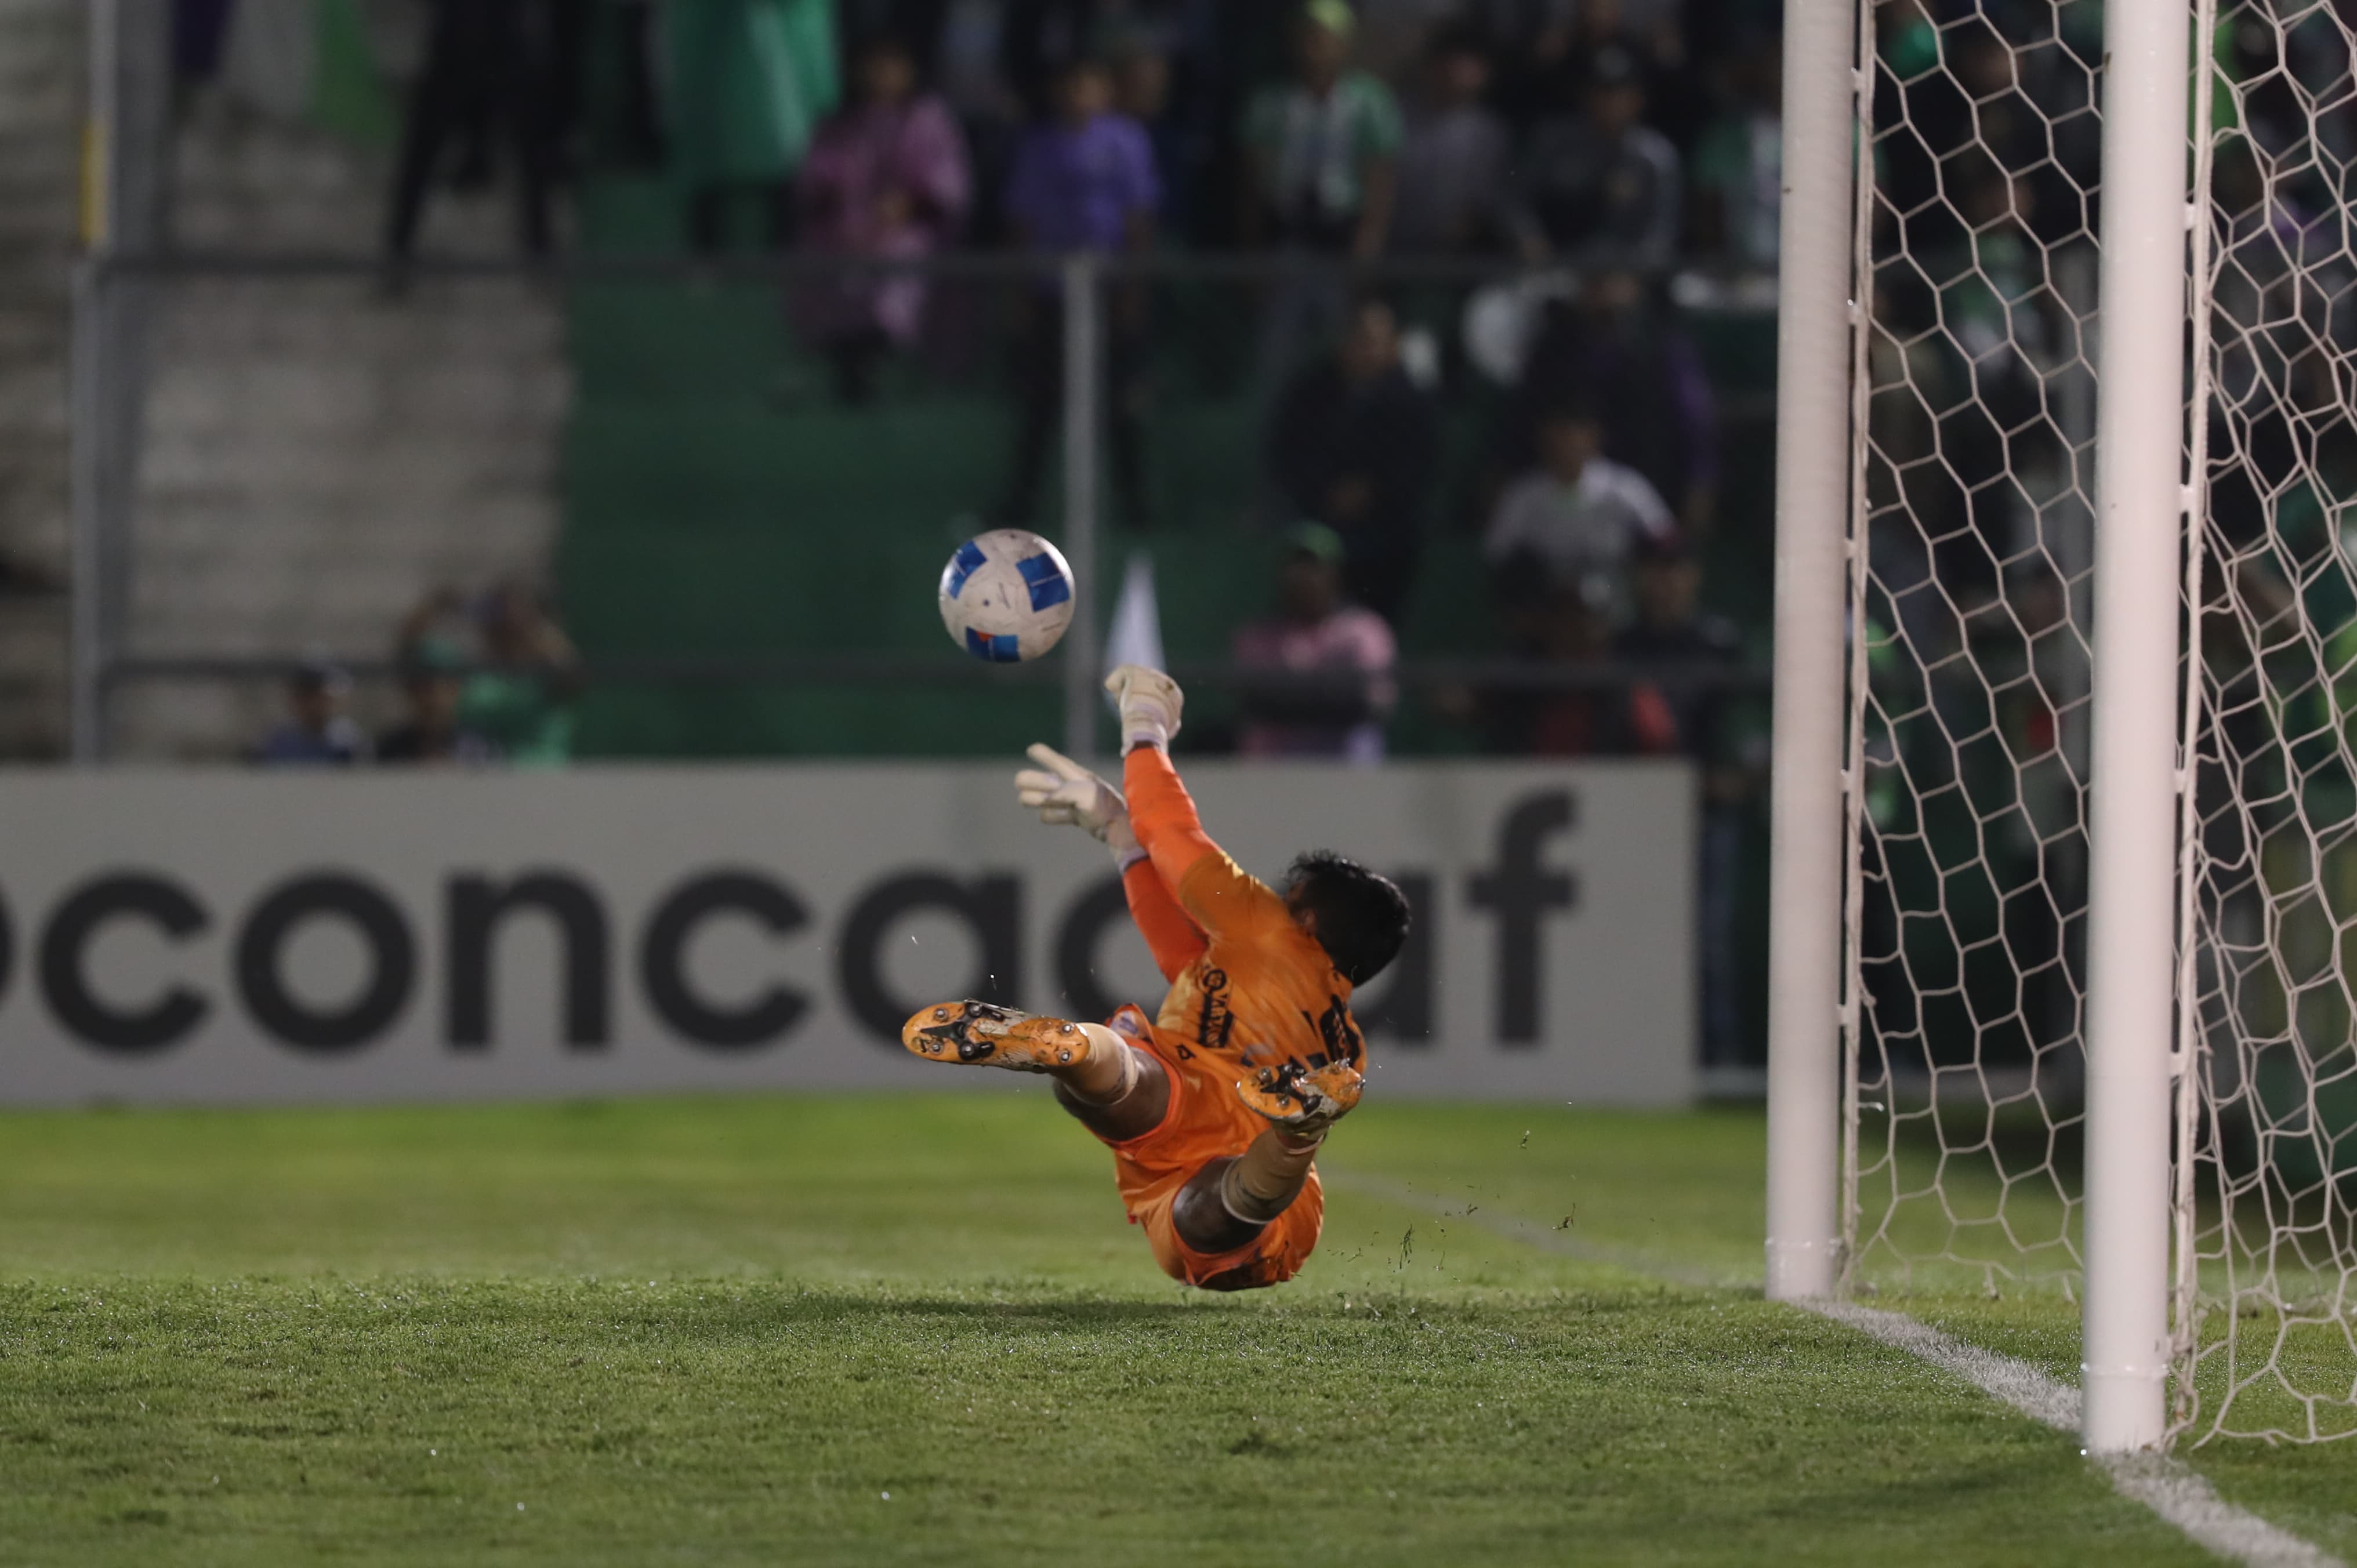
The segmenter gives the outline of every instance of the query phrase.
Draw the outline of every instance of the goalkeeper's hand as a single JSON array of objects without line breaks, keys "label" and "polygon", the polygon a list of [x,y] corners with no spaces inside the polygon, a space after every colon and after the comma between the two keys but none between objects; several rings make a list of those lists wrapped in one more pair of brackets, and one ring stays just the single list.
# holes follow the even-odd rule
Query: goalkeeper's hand
[{"label": "goalkeeper's hand", "polygon": [[1165,748],[1179,730],[1183,694],[1176,682],[1163,672],[1126,663],[1114,669],[1105,679],[1104,686],[1116,701],[1120,716],[1125,753],[1143,744]]},{"label": "goalkeeper's hand", "polygon": [[1016,782],[1018,803],[1038,811],[1044,824],[1076,824],[1107,845],[1123,871],[1145,855],[1132,831],[1124,797],[1110,783],[1048,746],[1035,743],[1026,752],[1039,767],[1017,771]]}]

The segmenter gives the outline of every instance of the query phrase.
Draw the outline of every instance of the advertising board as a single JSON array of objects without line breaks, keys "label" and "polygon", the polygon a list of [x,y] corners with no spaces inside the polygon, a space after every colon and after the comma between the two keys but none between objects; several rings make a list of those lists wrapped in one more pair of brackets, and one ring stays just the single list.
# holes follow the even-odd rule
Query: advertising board
[{"label": "advertising board", "polygon": [[[0,784],[0,1103],[352,1101],[783,1089],[1004,1087],[1006,1074],[954,1071],[910,1058],[896,1045],[899,1022],[921,1004],[969,994],[1087,1017],[1162,993],[1103,849],[1074,830],[1045,828],[1016,806],[1002,766],[802,764],[737,768],[596,768],[559,773],[13,772]],[[1378,1093],[1670,1105],[1694,1094],[1694,777],[1684,763],[1504,764],[1431,762],[1375,768],[1194,762],[1185,771],[1208,828],[1248,869],[1274,881],[1297,851],[1332,847],[1396,876],[1417,909],[1409,949],[1357,999]]]}]

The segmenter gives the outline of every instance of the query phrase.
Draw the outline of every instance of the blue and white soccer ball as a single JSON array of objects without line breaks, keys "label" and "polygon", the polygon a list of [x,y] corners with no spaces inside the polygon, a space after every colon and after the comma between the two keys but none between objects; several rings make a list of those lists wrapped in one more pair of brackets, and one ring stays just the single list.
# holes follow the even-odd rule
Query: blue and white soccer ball
[{"label": "blue and white soccer ball", "polygon": [[1073,579],[1067,562],[1053,544],[1037,534],[1018,529],[997,529],[980,534],[960,545],[942,575],[939,588],[939,608],[952,638],[975,658],[993,662],[1014,662],[1037,659],[1050,650],[1065,633],[1073,615]]}]

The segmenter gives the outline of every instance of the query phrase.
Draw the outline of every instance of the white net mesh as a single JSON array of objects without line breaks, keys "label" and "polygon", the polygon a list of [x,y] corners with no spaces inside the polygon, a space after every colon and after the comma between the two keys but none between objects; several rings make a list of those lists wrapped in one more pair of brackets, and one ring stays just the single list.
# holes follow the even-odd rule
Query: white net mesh
[{"label": "white net mesh", "polygon": [[[2095,306],[2100,13],[2094,5],[1986,6],[1943,22],[1919,0],[1873,0],[1861,51],[1874,65],[1857,263],[1863,285],[1854,587],[1848,1282],[1852,1288],[2071,1292],[2079,1268]],[[2357,240],[2345,209],[2357,191],[2357,47],[2331,6],[2292,0],[2200,0],[2194,124],[2193,343],[2188,433],[2200,527],[2188,554],[2187,756],[2180,1045],[2190,1064],[2179,1105],[2177,1434],[2307,1441],[2357,1434]]]},{"label": "white net mesh", "polygon": [[2210,37],[2197,177],[2207,177],[2207,232],[2197,237],[2195,464],[2207,500],[2189,580],[2196,596],[2189,993],[2184,1029],[2196,1062],[2186,1112],[2196,1160],[2182,1181],[2179,1428],[2201,1439],[2233,1434],[2305,1441],[2357,1434],[2357,1047],[2352,1042],[2357,961],[2357,259],[2347,213],[2357,141],[2351,31],[2328,5],[2251,0],[2219,5]]},{"label": "white net mesh", "polygon": [[2085,863],[2086,639],[2093,420],[2093,174],[2099,140],[2091,6],[1993,9],[1939,23],[1915,0],[1881,0],[1872,6],[1871,186],[1861,232],[1861,274],[1868,280],[1856,604],[1854,825],[1860,840],[1850,940],[1856,955],[1847,1266],[1854,1288],[2051,1281],[2075,1268]]}]

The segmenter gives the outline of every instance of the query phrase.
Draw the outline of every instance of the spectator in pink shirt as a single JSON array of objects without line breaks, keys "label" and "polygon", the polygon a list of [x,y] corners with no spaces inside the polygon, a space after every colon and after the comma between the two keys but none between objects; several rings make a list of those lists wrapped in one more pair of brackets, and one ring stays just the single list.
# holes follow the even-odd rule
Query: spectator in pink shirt
[{"label": "spectator in pink shirt", "polygon": [[1241,628],[1234,642],[1243,717],[1237,749],[1249,757],[1334,757],[1358,763],[1378,763],[1384,754],[1383,725],[1397,698],[1391,674],[1396,654],[1394,632],[1380,614],[1345,601],[1342,587],[1343,541],[1330,527],[1307,522],[1288,532],[1277,581],[1278,616]]},{"label": "spectator in pink shirt", "polygon": [[[867,42],[857,61],[854,101],[822,124],[798,174],[802,241],[810,249],[866,258],[899,259],[928,255],[952,235],[971,204],[971,177],[966,150],[955,120],[940,99],[916,93],[915,66],[906,46],[888,37]],[[908,347],[919,334],[926,295],[924,280],[914,274],[847,274],[820,284],[803,302],[804,327],[834,360],[838,393],[845,403],[864,403],[874,396],[876,368],[889,350]]]}]

